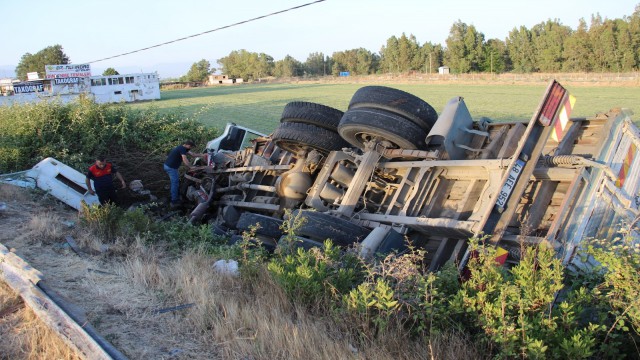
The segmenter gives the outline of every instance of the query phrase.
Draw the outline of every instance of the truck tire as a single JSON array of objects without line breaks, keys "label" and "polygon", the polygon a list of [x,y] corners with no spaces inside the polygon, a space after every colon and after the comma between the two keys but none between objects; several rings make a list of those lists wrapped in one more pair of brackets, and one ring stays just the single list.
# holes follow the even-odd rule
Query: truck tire
[{"label": "truck tire", "polygon": [[[249,239],[249,243],[256,244],[260,243],[261,245],[267,252],[272,253],[275,251],[277,244],[276,240],[271,238],[267,237],[260,236],[259,238],[253,238]],[[228,245],[233,245],[240,244],[243,240],[243,235],[232,235],[228,241]]]},{"label": "truck tire", "polygon": [[422,128],[427,134],[439,116],[431,105],[419,98],[409,93],[397,89],[381,86],[366,86],[357,90],[350,102],[348,109],[367,108],[380,109],[397,114],[410,120]]},{"label": "truck tire", "polygon": [[256,235],[264,235],[276,239],[281,237],[283,233],[280,227],[284,221],[282,220],[267,216],[247,212],[243,212],[239,219],[236,226],[239,231],[250,231],[250,227],[258,224],[261,226],[255,231]]},{"label": "truck tire", "polygon": [[350,147],[350,145],[342,139],[338,133],[312,125],[302,123],[290,122],[282,122],[275,130],[272,136],[273,140],[278,147],[295,154],[301,150],[305,150],[314,149],[324,153],[332,151],[340,150],[345,147]]},{"label": "truck tire", "polygon": [[362,240],[367,236],[370,231],[346,220],[323,213],[314,211],[294,210],[291,217],[297,217],[299,213],[299,218],[304,220],[300,226],[296,231],[296,234],[321,243],[330,238],[335,244],[343,246],[348,246],[354,243]]},{"label": "truck tire", "polygon": [[305,123],[336,132],[341,118],[344,112],[324,105],[308,102],[296,101],[287,103],[283,111],[280,122],[284,122]]},{"label": "truck tire", "polygon": [[416,124],[409,120],[396,114],[380,109],[358,108],[348,110],[342,117],[338,130],[343,139],[363,150],[365,142],[372,139],[385,140],[390,143],[387,147],[412,150],[419,149],[424,149],[426,146],[426,132]]},{"label": "truck tire", "polygon": [[[308,250],[315,247],[322,249],[324,247],[324,243],[316,241],[306,238],[299,236],[295,236],[295,241],[291,244],[295,248],[303,248],[304,250]],[[287,242],[286,236],[282,236],[278,241],[278,247],[284,246]]]}]

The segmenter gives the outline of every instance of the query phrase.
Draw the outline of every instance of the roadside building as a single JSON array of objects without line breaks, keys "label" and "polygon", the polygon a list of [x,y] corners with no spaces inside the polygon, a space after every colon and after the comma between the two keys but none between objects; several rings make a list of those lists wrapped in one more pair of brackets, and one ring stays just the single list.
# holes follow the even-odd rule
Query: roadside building
[{"label": "roadside building", "polygon": [[82,95],[91,97],[98,103],[121,102],[129,102],[145,100],[156,100],[161,98],[158,73],[139,73],[122,75],[100,76],[91,76],[90,64],[66,64],[62,65],[45,65],[46,74],[45,79],[38,78],[36,73],[29,74],[29,80],[23,82],[4,78],[0,84],[0,90],[4,96],[0,98],[0,104],[17,103],[22,103],[56,99],[65,102],[72,101]]},{"label": "roadside building", "polygon": [[207,81],[209,85],[219,85],[230,84],[243,83],[243,79],[241,78],[229,78],[228,75],[209,75],[208,80],[209,81]]},{"label": "roadside building", "polygon": [[144,100],[156,100],[161,98],[160,91],[159,76],[155,73],[139,73],[135,74],[118,75],[102,76],[92,76],[90,79],[90,91],[97,103],[118,102],[122,101],[129,102]]}]

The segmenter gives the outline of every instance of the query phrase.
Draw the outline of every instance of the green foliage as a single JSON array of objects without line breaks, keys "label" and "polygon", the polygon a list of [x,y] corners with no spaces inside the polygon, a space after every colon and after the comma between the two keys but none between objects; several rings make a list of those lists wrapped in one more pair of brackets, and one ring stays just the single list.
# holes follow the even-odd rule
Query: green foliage
[{"label": "green foliage", "polygon": [[342,294],[348,292],[362,275],[359,261],[355,255],[342,251],[329,240],[326,240],[323,248],[312,248],[308,250],[297,247],[293,253],[277,255],[268,263],[268,270],[291,298],[304,305],[311,306],[329,302],[334,294]]},{"label": "green foliage", "polygon": [[245,231],[242,235],[242,241],[237,246],[239,253],[240,271],[242,276],[246,279],[257,279],[264,264],[268,256],[266,251],[262,246],[262,242],[256,238],[256,232],[261,226],[257,224],[250,226],[249,231]]},{"label": "green foliage", "polygon": [[594,241],[586,248],[585,256],[592,256],[597,264],[593,270],[589,273],[592,286],[589,287],[594,298],[592,303],[602,312],[606,312],[607,316],[599,323],[606,324],[607,332],[603,342],[613,344],[615,348],[619,348],[621,343],[629,344],[630,340],[637,344],[640,340],[640,245],[629,236],[611,241]]},{"label": "green foliage", "polygon": [[120,75],[118,71],[111,67],[105,69],[103,73],[101,74],[104,76]]},{"label": "green foliage", "polygon": [[193,120],[183,119],[177,113],[161,114],[153,107],[140,110],[133,109],[121,104],[98,104],[88,99],[81,99],[73,103],[45,102],[12,105],[0,107],[0,160],[0,172],[20,171],[31,167],[46,157],[54,157],[72,167],[81,169],[91,163],[95,154],[102,153],[108,156],[135,153],[138,161],[148,155],[162,156],[177,143],[191,137],[197,143],[203,144],[215,136],[215,130],[209,129]]},{"label": "green foliage", "polygon": [[194,226],[183,219],[171,221],[157,222],[146,213],[147,208],[138,208],[133,210],[125,211],[115,205],[109,204],[102,206],[83,203],[80,215],[80,222],[82,226],[90,231],[104,243],[113,243],[117,238],[124,239],[130,243],[137,237],[149,242],[166,244],[170,250],[178,252],[188,249],[197,248],[208,253],[216,252],[218,247],[226,240],[218,237],[214,237],[210,225],[204,225]]},{"label": "green foliage", "polygon": [[340,72],[347,71],[354,75],[363,75],[372,74],[377,71],[379,60],[379,56],[363,48],[359,48],[344,51],[334,52],[332,56],[332,75],[337,76]]},{"label": "green foliage", "polygon": [[323,248],[312,248],[308,250],[298,246],[296,242],[295,232],[305,221],[298,216],[292,216],[291,212],[287,210],[286,217],[290,220],[283,222],[283,230],[286,236],[280,239],[276,253],[268,265],[268,270],[289,296],[297,302],[307,306],[315,306],[327,304],[333,299],[349,291],[363,276],[362,265],[358,257],[350,252],[344,252],[329,240],[325,241]]},{"label": "green foliage", "polygon": [[294,58],[288,55],[282,60],[276,61],[274,66],[273,75],[277,77],[287,77],[302,76],[304,73],[304,69],[302,64]]},{"label": "green foliage", "polygon": [[26,81],[28,72],[38,72],[40,78],[44,78],[46,65],[53,65],[66,64],[70,63],[70,59],[64,52],[62,46],[57,44],[57,45],[50,46],[43,49],[34,54],[26,53],[22,56],[15,70],[18,78]]},{"label": "green foliage", "polygon": [[367,338],[371,339],[385,335],[389,331],[407,331],[409,335],[422,336],[454,327],[449,318],[448,301],[459,289],[457,269],[450,263],[437,273],[426,272],[423,261],[426,252],[410,247],[410,251],[401,255],[392,254],[369,266],[367,278],[347,295],[343,296],[343,304],[350,321]]},{"label": "green foliage", "polygon": [[97,205],[99,204],[88,205],[83,201],[81,206],[80,219],[82,226],[88,229],[104,243],[110,243],[114,242],[116,237],[122,235],[122,232],[119,226],[123,217],[123,210],[116,206],[110,203],[103,206]]},{"label": "green foliage", "polygon": [[303,65],[305,72],[309,75],[317,76],[321,75],[325,75],[331,70],[331,64],[328,62],[329,58],[328,56],[325,60],[325,54],[321,52],[313,52],[315,53],[310,53]]},{"label": "green foliage", "polygon": [[218,63],[222,65],[221,72],[227,75],[231,78],[256,79],[272,75],[274,64],[274,59],[269,55],[262,53],[253,53],[243,49],[241,50],[232,51],[228,56],[218,59]]},{"label": "green foliage", "polygon": [[447,48],[445,55],[446,62],[455,73],[462,73],[475,72],[480,71],[484,55],[484,34],[477,31],[474,26],[459,21],[451,27],[449,36],[446,40]]},{"label": "green foliage", "polygon": [[197,82],[203,82],[208,80],[208,76],[216,70],[211,68],[210,62],[204,59],[203,59],[193,64],[187,74],[181,79],[182,81]]}]

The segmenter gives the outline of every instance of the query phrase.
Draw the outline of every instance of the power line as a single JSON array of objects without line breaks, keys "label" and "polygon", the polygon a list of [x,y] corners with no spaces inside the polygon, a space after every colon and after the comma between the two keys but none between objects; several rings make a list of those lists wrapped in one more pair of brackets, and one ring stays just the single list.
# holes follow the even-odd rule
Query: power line
[{"label": "power line", "polygon": [[247,23],[283,13],[290,11],[295,10],[318,3],[326,1],[327,0],[317,0],[312,2],[306,3],[301,5],[278,11],[264,15],[253,18],[217,28],[192,35],[180,38],[162,43],[151,46],[128,52],[104,58],[97,60],[87,62],[89,63],[94,63],[127,55],[147,50],[158,47],[177,42],[192,38],[217,31]]}]

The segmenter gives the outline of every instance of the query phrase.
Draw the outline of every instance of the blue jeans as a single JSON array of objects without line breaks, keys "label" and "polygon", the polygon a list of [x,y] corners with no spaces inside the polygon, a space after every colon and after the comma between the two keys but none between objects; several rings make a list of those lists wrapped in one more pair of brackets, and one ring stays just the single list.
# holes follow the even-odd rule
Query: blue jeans
[{"label": "blue jeans", "polygon": [[167,173],[170,179],[170,183],[171,203],[178,203],[180,199],[179,190],[179,171],[164,164],[164,169]]}]

